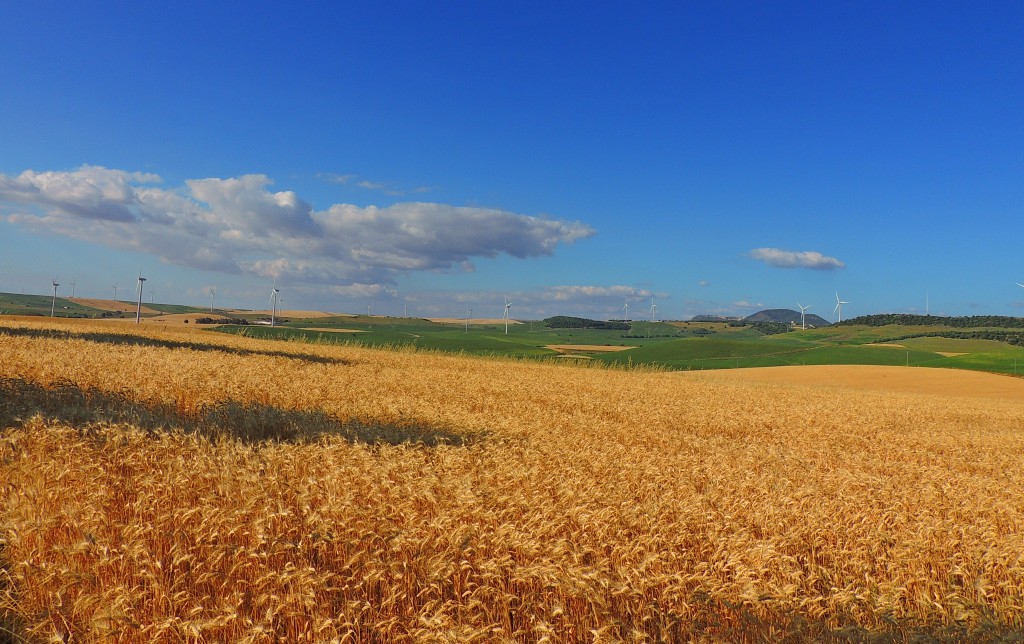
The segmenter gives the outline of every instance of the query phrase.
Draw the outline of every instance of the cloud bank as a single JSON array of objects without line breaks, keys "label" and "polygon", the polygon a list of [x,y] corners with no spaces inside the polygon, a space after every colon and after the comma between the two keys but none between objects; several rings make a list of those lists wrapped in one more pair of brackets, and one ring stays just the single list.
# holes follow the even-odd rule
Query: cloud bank
[{"label": "cloud bank", "polygon": [[410,202],[383,207],[336,204],[320,211],[291,191],[271,192],[271,179],[259,173],[226,179],[214,178],[188,180],[178,189],[162,188],[160,176],[88,165],[69,172],[24,172],[15,176],[0,174],[0,210],[11,224],[112,247],[148,253],[174,264],[227,273],[243,273],[314,283],[348,286],[366,291],[372,285],[393,284],[397,274],[413,271],[473,271],[472,258],[506,256],[525,258],[551,255],[557,246],[592,236],[596,231],[583,223],[524,215],[497,209],[462,207],[436,203]]},{"label": "cloud bank", "polygon": [[748,254],[753,259],[764,262],[771,266],[782,268],[804,268],[816,270],[835,270],[845,268],[845,264],[837,258],[827,256],[817,251],[790,251],[773,248],[758,248],[753,250]]}]

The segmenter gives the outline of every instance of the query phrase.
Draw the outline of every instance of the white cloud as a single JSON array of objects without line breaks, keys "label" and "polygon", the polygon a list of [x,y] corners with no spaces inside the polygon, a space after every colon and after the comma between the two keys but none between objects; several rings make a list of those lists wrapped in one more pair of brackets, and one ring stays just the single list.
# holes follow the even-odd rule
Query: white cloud
[{"label": "white cloud", "polygon": [[845,268],[845,264],[837,258],[826,256],[816,251],[790,251],[773,248],[757,248],[748,253],[751,258],[764,262],[772,266],[783,268],[805,268],[817,270],[835,270]]},{"label": "white cloud", "polygon": [[732,307],[736,309],[765,309],[765,304],[758,302],[752,302],[745,300],[740,300],[732,302]]},{"label": "white cloud", "polygon": [[[157,187],[159,176],[90,166],[69,172],[24,172],[16,176],[0,174],[0,212],[7,212],[6,221],[29,229],[156,255],[171,263],[210,270],[287,278],[292,281],[350,286],[391,284],[397,274],[412,271],[472,270],[472,258],[506,256],[526,258],[553,254],[557,246],[592,236],[595,230],[582,223],[524,215],[501,210],[418,202],[401,203],[382,208],[337,204],[319,212],[292,191],[270,192],[271,179],[263,175],[189,180],[176,190]],[[335,176],[342,184],[350,178]]]},{"label": "white cloud", "polygon": [[[620,319],[623,314],[623,298],[628,297],[630,301],[630,315],[646,316],[652,295],[658,299],[658,318],[672,317],[667,308],[662,308],[662,301],[671,299],[668,294],[626,286],[552,286],[520,291],[492,290],[468,291],[436,291],[426,290],[407,295],[396,293],[389,305],[392,312],[403,313],[403,304],[408,303],[410,315],[422,317],[465,317],[468,308],[472,308],[474,317],[501,318],[506,299],[512,303],[511,312],[513,319],[535,320],[557,315],[568,315],[599,319]],[[389,310],[382,306],[381,311]]]},{"label": "white cloud", "polygon": [[581,286],[555,286],[546,288],[542,295],[544,299],[556,301],[572,301],[584,299],[611,298],[618,300],[629,298],[668,297],[663,294],[655,293],[649,290],[626,286]]},{"label": "white cloud", "polygon": [[317,173],[316,177],[325,181],[342,185],[347,184],[358,176],[352,174],[322,173]]},{"label": "white cloud", "polygon": [[416,194],[426,193],[435,189],[429,186],[417,186],[411,189],[407,189],[393,183],[362,178],[355,174],[321,173],[316,174],[317,179],[341,185],[353,185],[367,190],[380,192],[389,196],[399,196],[411,193]]}]

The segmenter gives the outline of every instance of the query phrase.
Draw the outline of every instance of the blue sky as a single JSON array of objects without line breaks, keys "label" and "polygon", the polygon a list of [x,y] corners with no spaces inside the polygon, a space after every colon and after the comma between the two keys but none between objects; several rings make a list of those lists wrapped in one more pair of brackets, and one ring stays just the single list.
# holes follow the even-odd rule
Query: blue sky
[{"label": "blue sky", "polygon": [[215,286],[218,305],[263,308],[275,279],[287,308],[416,315],[501,316],[504,296],[520,319],[565,314],[603,318],[647,312],[654,296],[659,318],[685,319],[701,313],[746,315],[762,308],[795,308],[798,301],[831,320],[837,291],[845,301],[844,316],[892,311],[939,313],[1024,315],[1024,172],[1024,4],[1017,2],[706,2],[668,3],[552,2],[192,3],[9,2],[0,4],[0,291],[46,294],[55,275],[62,295],[112,297],[115,282],[123,299],[142,269],[149,300],[204,305]]}]

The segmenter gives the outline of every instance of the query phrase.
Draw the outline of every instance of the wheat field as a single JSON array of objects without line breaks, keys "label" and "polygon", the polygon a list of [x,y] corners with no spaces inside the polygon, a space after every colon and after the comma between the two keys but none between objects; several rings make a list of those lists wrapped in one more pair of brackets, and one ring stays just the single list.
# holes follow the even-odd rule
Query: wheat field
[{"label": "wheat field", "polygon": [[395,350],[261,341],[195,330],[10,319],[0,322],[0,636],[15,641],[355,642],[378,641],[909,641],[917,638],[998,640],[1024,629],[1024,400],[832,389],[805,384],[754,382],[650,370],[622,370]]}]

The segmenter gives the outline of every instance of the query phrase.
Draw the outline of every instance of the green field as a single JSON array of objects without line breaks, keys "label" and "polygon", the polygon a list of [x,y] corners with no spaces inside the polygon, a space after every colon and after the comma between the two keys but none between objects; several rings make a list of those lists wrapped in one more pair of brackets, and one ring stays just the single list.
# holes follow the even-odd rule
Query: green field
[{"label": "green field", "polygon": [[[598,364],[626,366],[648,366],[680,370],[700,370],[799,365],[856,364],[958,368],[1024,375],[1024,347],[993,339],[937,337],[933,334],[998,331],[1022,332],[1020,328],[989,327],[968,329],[943,326],[941,317],[922,325],[887,324],[879,327],[853,324],[764,335],[750,326],[739,326],[721,322],[659,322],[635,321],[629,331],[589,329],[551,329],[539,321],[510,325],[507,335],[503,324],[460,324],[442,324],[416,318],[382,317],[340,315],[305,319],[284,319],[275,328],[257,324],[208,327],[216,331],[287,341],[332,344],[348,343],[378,347],[408,348],[483,355],[539,359],[559,359],[566,355]],[[50,315],[51,296],[0,294],[0,315]],[[57,297],[55,311],[57,317],[107,317],[111,314]],[[172,304],[145,304],[164,313],[205,313],[206,309]],[[228,313],[253,322],[264,314]],[[553,350],[551,345],[575,345],[576,350]],[[618,352],[594,349],[622,347]]]},{"label": "green field", "polygon": [[7,315],[29,315],[50,316],[52,304],[55,317],[94,317],[102,312],[98,309],[83,306],[71,301],[58,297],[54,301],[52,296],[28,295],[22,295],[6,293],[0,293],[0,314]]},{"label": "green field", "polygon": [[[54,302],[52,296],[0,293],[0,315],[50,316],[52,303],[54,317],[73,318],[96,318],[116,316],[118,315],[105,310],[86,306],[58,296]],[[152,303],[144,302],[142,306],[164,314],[187,313],[202,313],[208,309],[175,304]],[[136,306],[136,301],[119,300],[117,301],[132,307]],[[128,312],[121,315],[128,316]]]},{"label": "green field", "polygon": [[[566,353],[603,364],[625,366],[653,366],[681,370],[697,370],[800,365],[854,364],[956,368],[1024,375],[1024,348],[992,340],[914,337],[879,345],[882,340],[919,333],[936,333],[948,330],[940,325],[924,327],[866,327],[852,326],[763,335],[748,327],[734,327],[724,323],[635,323],[630,331],[582,329],[549,329],[540,322],[511,325],[506,336],[503,325],[472,325],[438,324],[419,319],[356,316],[293,320],[273,329],[265,326],[220,326],[217,330],[258,337],[318,343],[351,343],[371,346],[400,347],[525,358],[554,358]],[[578,345],[578,350],[558,352],[549,345]],[[630,347],[620,351],[594,351],[593,347]],[[338,333],[329,329],[346,329],[358,332]]]}]

